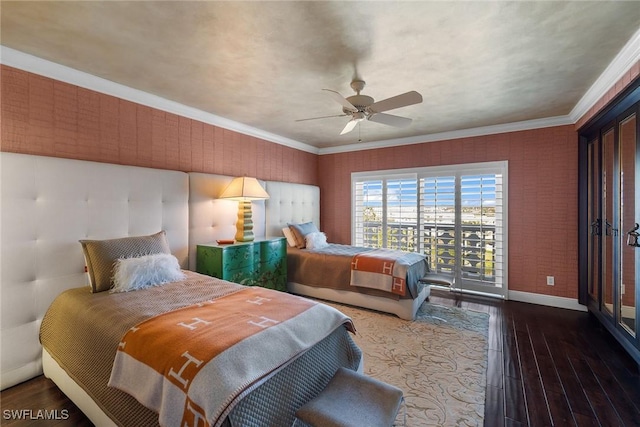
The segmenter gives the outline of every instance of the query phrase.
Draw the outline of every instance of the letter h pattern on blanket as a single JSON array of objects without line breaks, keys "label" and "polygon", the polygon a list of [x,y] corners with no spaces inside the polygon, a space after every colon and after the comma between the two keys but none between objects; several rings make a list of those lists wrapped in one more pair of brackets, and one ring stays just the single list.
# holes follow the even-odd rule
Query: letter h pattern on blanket
[{"label": "letter h pattern on blanket", "polygon": [[[199,373],[215,359],[234,364],[233,360],[226,360],[229,349],[246,339],[299,315],[318,303],[286,294],[257,287],[247,289],[219,298],[159,315],[137,325],[127,332],[120,343],[113,369],[110,384],[128,392],[138,398],[137,394],[152,395],[145,404],[160,412],[161,425],[210,426],[213,416],[208,413],[206,399],[198,400],[191,388]],[[168,420],[163,420],[163,412],[167,412]],[[154,402],[161,407],[154,408]]]},{"label": "letter h pattern on blanket", "polygon": [[351,285],[376,289],[385,291],[402,296],[406,295],[406,277],[407,267],[398,262],[398,254],[391,251],[378,249],[378,250],[355,255],[352,259],[351,268]]}]

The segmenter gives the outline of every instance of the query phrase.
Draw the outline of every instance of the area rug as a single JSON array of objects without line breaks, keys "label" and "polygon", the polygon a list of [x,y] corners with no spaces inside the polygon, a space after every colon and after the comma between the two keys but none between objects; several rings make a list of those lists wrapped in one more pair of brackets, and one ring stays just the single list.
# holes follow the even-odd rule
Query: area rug
[{"label": "area rug", "polygon": [[[357,330],[354,340],[364,352],[364,373],[403,389],[406,403],[406,425],[414,427],[429,426],[483,426],[488,344],[488,332],[489,314],[442,306],[426,302],[420,307],[416,321],[406,321],[391,315],[334,303],[328,303],[351,317]],[[402,421],[403,413],[402,408],[397,419]]]}]

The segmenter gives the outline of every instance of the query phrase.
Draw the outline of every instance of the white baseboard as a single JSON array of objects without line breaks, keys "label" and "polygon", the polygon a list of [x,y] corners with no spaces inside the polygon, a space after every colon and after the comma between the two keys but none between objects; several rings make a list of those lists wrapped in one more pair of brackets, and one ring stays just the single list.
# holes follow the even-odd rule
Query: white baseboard
[{"label": "white baseboard", "polygon": [[519,291],[508,291],[508,300],[530,303],[560,308],[569,309],[580,311],[587,311],[587,307],[579,303],[577,299],[576,299],[532,293]]}]

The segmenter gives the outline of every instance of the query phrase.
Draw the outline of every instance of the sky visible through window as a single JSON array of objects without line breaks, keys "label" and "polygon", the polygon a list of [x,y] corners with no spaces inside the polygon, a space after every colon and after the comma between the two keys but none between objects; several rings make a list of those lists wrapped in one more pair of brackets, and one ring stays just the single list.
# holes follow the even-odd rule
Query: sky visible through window
[{"label": "sky visible through window", "polygon": [[[463,176],[461,183],[462,188],[461,197],[462,206],[471,207],[481,207],[494,206],[496,197],[496,178],[494,174],[488,175],[475,175]],[[455,177],[450,177],[421,178],[423,203],[427,205],[445,207],[453,206],[455,201]],[[387,207],[404,207],[409,208],[417,206],[418,193],[417,189],[418,181],[414,179],[393,179],[387,181]],[[382,180],[364,182],[362,188],[363,207],[379,207],[383,206]]]}]

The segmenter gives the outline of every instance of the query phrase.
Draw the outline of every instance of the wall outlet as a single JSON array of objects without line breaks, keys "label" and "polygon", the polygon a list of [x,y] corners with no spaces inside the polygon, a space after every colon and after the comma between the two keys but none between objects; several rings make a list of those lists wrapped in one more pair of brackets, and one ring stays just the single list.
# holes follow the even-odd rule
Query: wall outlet
[{"label": "wall outlet", "polygon": [[621,284],[621,295],[624,295],[625,293],[625,284]]},{"label": "wall outlet", "polygon": [[555,284],[554,276],[547,276],[546,284],[550,286],[554,286]]}]

